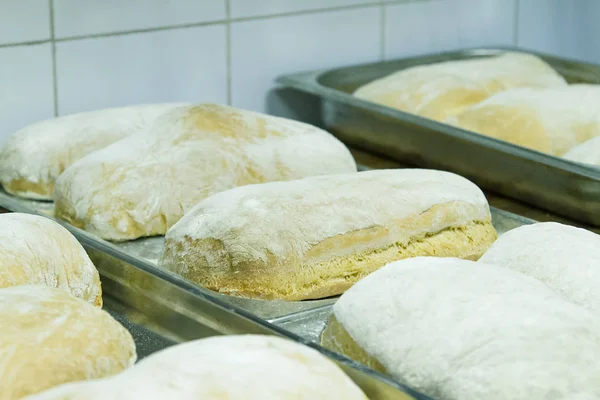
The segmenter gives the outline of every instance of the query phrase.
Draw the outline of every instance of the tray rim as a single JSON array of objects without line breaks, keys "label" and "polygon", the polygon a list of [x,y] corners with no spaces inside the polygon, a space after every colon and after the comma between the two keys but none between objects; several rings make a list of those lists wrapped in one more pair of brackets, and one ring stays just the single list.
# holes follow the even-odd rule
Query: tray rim
[{"label": "tray rim", "polygon": [[350,69],[396,63],[412,63],[432,57],[449,57],[448,61],[484,56],[496,55],[505,52],[519,52],[535,55],[547,61],[575,63],[579,65],[600,68],[598,64],[589,63],[515,46],[487,46],[483,47],[470,47],[456,50],[433,53],[401,58],[329,68],[280,75],[274,80],[277,84],[317,96],[324,99],[338,102],[369,111],[402,122],[421,126],[438,132],[456,139],[487,147],[502,153],[507,156],[516,156],[542,166],[558,169],[585,178],[593,180],[600,183],[600,168],[578,163],[545,153],[530,149],[501,140],[436,121],[410,113],[357,98],[348,93],[324,85],[319,81],[324,75]]}]

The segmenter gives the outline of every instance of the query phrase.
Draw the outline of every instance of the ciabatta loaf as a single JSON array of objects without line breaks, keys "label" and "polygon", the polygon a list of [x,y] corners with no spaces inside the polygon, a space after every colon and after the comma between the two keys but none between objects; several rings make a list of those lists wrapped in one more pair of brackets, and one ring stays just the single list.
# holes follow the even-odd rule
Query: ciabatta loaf
[{"label": "ciabatta loaf", "polygon": [[562,157],[568,160],[591,165],[600,166],[600,137],[594,137],[572,148],[566,153]]},{"label": "ciabatta loaf", "polygon": [[18,213],[0,214],[0,288],[23,285],[41,285],[53,287],[64,290],[75,296],[99,307],[102,305],[102,295],[99,274],[83,248],[71,233],[54,221],[44,217]]},{"label": "ciabatta loaf", "polygon": [[506,268],[464,260],[428,257],[403,260],[387,265],[359,282],[343,295],[333,307],[333,316],[323,334],[322,341],[325,346],[375,367],[404,383],[438,400],[496,400],[597,399],[600,394],[600,322],[596,315],[581,307],[565,301],[542,283],[535,279]]},{"label": "ciabatta loaf", "polygon": [[245,186],[220,193],[200,203],[167,233],[164,252],[159,264],[190,280],[217,292],[255,298],[295,300],[320,298],[342,293],[358,280],[391,261],[423,255],[452,256],[477,259],[496,238],[487,201],[479,188],[466,179],[451,173],[429,170],[406,169],[402,170],[383,170],[308,178],[294,181]]},{"label": "ciabatta loaf", "polygon": [[206,104],[175,109],[159,118],[149,131],[134,135],[90,155],[71,166],[57,180],[55,192],[56,215],[78,227],[109,240],[128,240],[145,236],[162,235],[189,210],[197,203],[213,194],[241,185],[299,178],[316,175],[356,171],[355,162],[346,147],[329,133],[304,123],[214,104]]},{"label": "ciabatta loaf", "polygon": [[587,230],[557,223],[548,222],[529,225],[516,228],[506,233],[494,243],[482,257],[480,261],[509,268],[533,277],[544,283],[565,299],[600,314],[600,291],[597,287],[600,283],[600,236]]},{"label": "ciabatta loaf", "polygon": [[34,199],[51,199],[55,181],[65,168],[89,153],[102,148],[138,131],[152,123],[156,117],[182,104],[150,104],[78,113],[36,123],[22,129],[12,135],[0,150],[0,183],[6,191],[18,196]]},{"label": "ciabatta loaf", "polygon": [[455,116],[449,118],[447,122],[462,128],[525,147],[554,155],[561,156],[575,146],[592,138],[600,135],[600,85],[581,85],[553,88],[523,88],[509,90],[495,95]]},{"label": "ciabatta loaf", "polygon": [[61,290],[40,286],[20,286],[0,289],[0,400],[15,400],[65,383],[84,380],[103,378],[120,372],[134,363],[136,359],[135,345],[129,332],[107,313]]},{"label": "ciabatta loaf", "polygon": [[561,87],[566,86],[565,80],[547,64],[538,57],[522,53],[509,52],[502,55],[475,59],[445,62],[408,68],[369,83],[356,90],[353,94],[357,97],[414,114],[440,121],[486,99],[493,94],[512,88],[523,87]]},{"label": "ciabatta loaf", "polygon": [[26,399],[28,400],[165,400],[328,400],[368,400],[359,388],[332,362],[313,349],[281,338],[255,335],[216,337],[194,341],[172,347],[149,356],[122,374],[109,379],[92,382],[68,384]]}]

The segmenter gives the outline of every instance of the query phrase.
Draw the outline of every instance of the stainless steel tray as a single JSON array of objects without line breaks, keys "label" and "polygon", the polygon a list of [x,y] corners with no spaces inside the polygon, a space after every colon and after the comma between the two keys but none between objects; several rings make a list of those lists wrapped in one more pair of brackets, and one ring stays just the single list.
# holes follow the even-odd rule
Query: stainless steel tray
[{"label": "stainless steel tray", "polygon": [[414,66],[453,60],[466,59],[496,55],[506,51],[521,51],[538,55],[547,62],[571,83],[600,83],[600,66],[564,59],[541,53],[513,48],[478,48],[355,66],[286,75],[276,79],[281,85],[314,95],[321,99],[322,120],[324,127],[350,146],[390,157],[409,164],[452,171],[464,176],[486,189],[589,224],[600,225],[600,169],[575,163],[502,141],[353,97],[351,93],[360,86],[398,70]]},{"label": "stainless steel tray", "polygon": [[[337,363],[362,389],[371,400],[429,400],[429,398],[384,376],[284,329],[259,318],[204,291],[172,274],[168,274],[147,262],[140,262],[111,245],[67,224],[62,223],[82,244],[94,262],[100,273],[103,287],[104,308],[127,327],[133,335],[137,346],[139,359],[177,343],[222,334],[265,334],[282,336],[314,348]],[[15,199],[0,192],[0,213],[6,210],[48,215],[52,203],[40,203],[46,212],[40,212],[21,204]]]}]

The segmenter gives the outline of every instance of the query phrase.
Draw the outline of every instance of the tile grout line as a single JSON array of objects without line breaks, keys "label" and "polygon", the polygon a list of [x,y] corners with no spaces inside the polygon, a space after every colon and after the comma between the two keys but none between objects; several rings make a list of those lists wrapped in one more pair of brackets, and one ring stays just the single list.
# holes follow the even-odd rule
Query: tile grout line
[{"label": "tile grout line", "polygon": [[226,24],[226,70],[226,96],[228,105],[232,105],[232,77],[231,54],[231,15],[230,0],[225,0],[226,14],[227,21]]},{"label": "tile grout line", "polygon": [[385,39],[386,23],[387,23],[386,18],[386,6],[384,0],[382,0],[381,2],[380,9],[381,7],[380,14],[380,60],[383,61],[385,60],[385,51],[386,43]]},{"label": "tile grout line", "polygon": [[[90,39],[152,32],[178,29],[182,29],[241,22],[273,19],[283,17],[306,15],[339,11],[351,10],[365,8],[379,7],[381,3],[376,3],[370,2],[346,6],[330,7],[329,8],[304,10],[285,13],[279,13],[266,15],[247,17],[230,18],[218,20],[184,24],[176,24],[157,27],[138,29],[92,34],[68,36],[59,38],[55,37],[52,41],[59,43],[86,39]],[[0,44],[0,47],[7,47],[38,44],[50,42],[47,40],[40,40],[42,41],[19,42],[4,44]],[[431,1],[429,0],[411,0],[414,1]]]},{"label": "tile grout line", "polygon": [[513,38],[513,44],[514,46],[518,46],[519,30],[519,19],[520,15],[519,11],[520,7],[519,0],[515,0],[514,5],[515,8],[514,13],[514,17]]},{"label": "tile grout line", "polygon": [[52,62],[52,73],[53,95],[54,116],[57,117],[58,115],[58,95],[57,74],[56,51],[55,33],[54,18],[54,0],[48,0],[49,4],[50,31],[51,54]]}]

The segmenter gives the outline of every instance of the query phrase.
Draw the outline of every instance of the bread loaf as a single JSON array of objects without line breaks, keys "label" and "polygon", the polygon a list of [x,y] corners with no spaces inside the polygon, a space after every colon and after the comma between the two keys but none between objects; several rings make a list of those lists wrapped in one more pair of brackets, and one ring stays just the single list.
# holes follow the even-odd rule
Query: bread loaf
[{"label": "bread loaf", "polygon": [[369,83],[357,89],[354,93],[356,97],[418,115],[440,121],[486,99],[493,94],[512,88],[523,87],[561,87],[566,86],[565,80],[547,64],[536,56],[520,53],[509,52],[498,56],[445,62],[408,68]]},{"label": "bread loaf", "polygon": [[99,307],[102,307],[102,295],[99,274],[83,248],[71,233],[57,223],[45,217],[17,213],[0,214],[0,288],[22,285],[44,285],[64,290],[75,296]]},{"label": "bread loaf", "polygon": [[228,294],[254,298],[296,300],[320,298],[342,293],[357,281],[390,261],[422,255],[451,256],[477,259],[496,238],[487,201],[479,188],[466,179],[451,173],[429,170],[408,169],[404,170],[384,170],[307,178],[295,181],[246,186],[220,193],[200,203],[167,233],[164,252],[159,264],[209,289]]},{"label": "bread loaf", "polygon": [[120,372],[135,362],[136,356],[134,343],[130,333],[107,313],[61,290],[39,286],[18,286],[0,290],[0,400],[14,400],[69,382],[106,377]]},{"label": "bread loaf", "polygon": [[389,264],[359,282],[342,296],[333,307],[333,316],[323,334],[322,341],[325,346],[362,362],[366,361],[411,387],[439,400],[533,400],[587,398],[597,399],[600,394],[600,320],[588,310],[565,301],[540,282],[532,278],[505,268],[465,260],[437,258],[414,258]]},{"label": "bread loaf", "polygon": [[162,400],[167,399],[190,400],[320,400],[368,400],[359,388],[332,362],[314,350],[287,340],[270,336],[246,335],[216,337],[190,342],[172,347],[150,356],[122,374],[106,380],[65,385],[30,398],[26,400]]},{"label": "bread loaf", "polygon": [[567,152],[565,153],[563,157],[568,160],[585,164],[600,166],[600,137],[594,137],[572,148]]},{"label": "bread loaf", "polygon": [[512,89],[496,95],[445,121],[459,127],[528,148],[558,156],[562,155],[575,146],[589,139],[600,135],[600,85],[582,85],[554,88],[528,88]]},{"label": "bread loaf", "polygon": [[205,104],[175,109],[159,118],[149,131],[131,136],[84,158],[67,169],[57,181],[55,193],[56,215],[76,226],[109,240],[129,240],[145,236],[162,235],[194,205],[215,193],[241,185],[299,178],[314,175],[356,171],[355,161],[343,144],[326,132],[307,124],[214,104]]},{"label": "bread loaf", "polygon": [[565,299],[600,314],[600,292],[597,287],[600,280],[600,236],[587,230],[552,222],[521,226],[510,231],[499,238],[481,258],[482,262],[503,266],[530,276],[541,281]]},{"label": "bread loaf", "polygon": [[0,183],[10,194],[33,199],[51,199],[55,181],[65,168],[89,153],[102,148],[142,129],[150,124],[159,115],[181,104],[153,104],[109,109],[78,113],[36,123],[22,129],[12,135],[0,150]]}]

